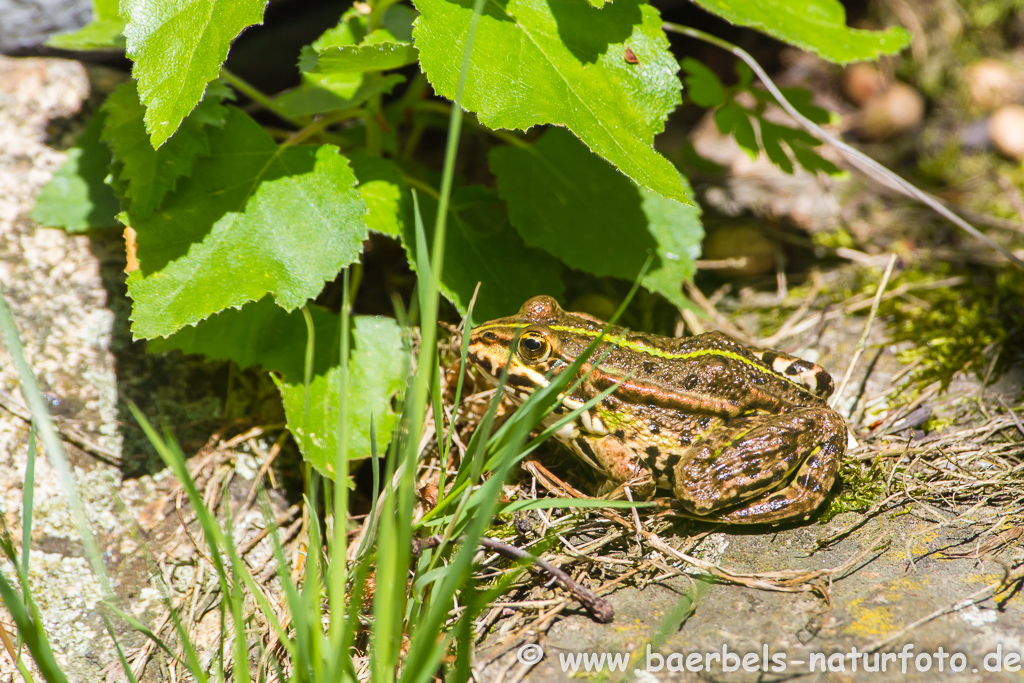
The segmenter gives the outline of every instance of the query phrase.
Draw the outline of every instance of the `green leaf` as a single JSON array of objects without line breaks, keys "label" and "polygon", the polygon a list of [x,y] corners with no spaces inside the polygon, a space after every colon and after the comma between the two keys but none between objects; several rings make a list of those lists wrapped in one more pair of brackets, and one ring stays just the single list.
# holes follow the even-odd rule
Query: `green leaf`
[{"label": "green leaf", "polygon": [[[461,104],[490,128],[525,129],[547,123],[568,127],[594,152],[605,158],[638,183],[678,202],[692,203],[688,187],[675,167],[652,148],[654,136],[662,131],[666,117],[681,101],[678,65],[670,50],[657,10],[636,0],[617,0],[598,9],[581,0],[550,2],[543,0],[510,0],[488,3],[478,22]],[[416,0],[421,15],[413,29],[421,66],[437,93],[451,100],[455,96],[464,48],[473,11],[471,3],[442,0]],[[636,64],[626,60],[627,47],[634,53]]]},{"label": "green leaf", "polygon": [[146,107],[145,124],[153,147],[158,148],[177,130],[181,122],[202,98],[208,82],[218,77],[232,40],[246,27],[261,23],[266,0],[122,0],[121,11],[127,21],[124,31],[127,43],[127,54],[134,62],[132,74],[137,82],[142,102]]},{"label": "green leaf", "polygon": [[781,136],[780,134],[785,128],[760,118],[759,122],[760,126],[761,142],[766,154],[770,160],[786,173],[792,174],[794,169],[791,161],[788,156],[782,148],[779,141]]},{"label": "green leaf", "polygon": [[[390,401],[402,388],[407,371],[406,362],[407,355],[401,337],[401,330],[392,318],[356,316],[354,320],[354,347],[350,357],[349,369],[350,373],[346,425],[349,460],[369,458],[371,417],[379,453],[386,449],[396,418]],[[337,451],[340,396],[338,391],[341,368],[336,364],[326,372],[315,374],[309,388],[309,416],[305,414],[306,388],[302,380],[291,382],[286,378],[273,378],[281,393],[289,429],[295,438],[305,459],[326,476],[334,477],[333,467]]]},{"label": "green leaf", "polygon": [[714,118],[716,125],[721,133],[726,134],[732,133],[740,147],[745,150],[752,159],[756,159],[760,150],[754,130],[748,118],[748,114],[744,108],[734,101],[731,100],[715,111]]},{"label": "green leaf", "polygon": [[59,49],[80,51],[103,50],[117,50],[125,48],[125,41],[122,35],[124,28],[124,21],[119,15],[119,0],[93,0],[93,18],[88,24],[76,30],[53,35],[45,42],[47,46]]},{"label": "green leaf", "polygon": [[[283,93],[275,98],[275,103],[280,110],[292,117],[312,116],[331,111],[349,109],[357,107],[376,95],[387,94],[397,85],[405,81],[405,77],[399,74],[370,74],[339,74],[318,78],[317,75],[303,74],[303,83],[299,86]],[[340,76],[351,76],[356,88],[352,90],[349,83],[343,81]],[[347,96],[340,93],[351,92]]]},{"label": "green leaf", "polygon": [[489,159],[501,195],[508,204],[511,221],[528,245],[545,249],[571,267],[599,275],[635,280],[649,255],[655,255],[654,264],[643,281],[644,286],[663,295],[678,305],[687,305],[680,289],[681,282],[691,278],[703,235],[697,209],[639,188],[562,129],[548,129],[531,147],[500,147],[492,150]]},{"label": "green leaf", "polygon": [[405,226],[405,221],[411,210],[408,199],[408,190],[403,179],[401,170],[393,161],[370,155],[363,147],[353,151],[350,157],[350,161],[358,182],[358,189],[367,207],[366,223],[370,230],[394,237],[402,237]]},{"label": "green leaf", "polygon": [[111,161],[111,155],[107,146],[100,141],[100,133],[104,124],[104,116],[99,112],[87,125],[72,148],[68,150],[67,159],[54,173],[49,183],[42,189],[30,214],[31,218],[45,226],[63,228],[69,232],[82,232],[91,228],[113,227],[117,224],[116,215],[121,205],[111,188],[104,183]]},{"label": "green leaf", "polygon": [[656,241],[655,262],[641,283],[650,291],[659,293],[679,308],[694,308],[693,304],[681,292],[682,281],[692,281],[695,271],[695,261],[700,255],[704,232],[700,218],[700,209],[696,206],[684,205],[656,194],[645,188],[640,188],[643,199],[642,207],[648,222],[648,228]]},{"label": "green leaf", "polygon": [[241,111],[229,106],[223,129],[208,128],[210,154],[198,160],[190,177],[180,179],[176,190],[166,196],[159,211],[137,220],[129,213],[126,219],[137,231],[137,254],[141,269],[128,274],[128,292],[134,302],[132,331],[138,338],[165,336],[229,307],[236,307],[271,293],[279,306],[291,310],[317,295],[325,282],[359,257],[366,234],[365,205],[354,187],[355,178],[347,162],[333,146],[277,146],[267,132]]},{"label": "green leaf", "polygon": [[224,86],[212,85],[205,98],[183,122],[177,134],[157,151],[150,145],[143,121],[144,109],[139,101],[134,81],[127,81],[109,96],[102,109],[106,116],[102,136],[113,152],[115,161],[114,174],[118,181],[116,185],[134,221],[143,218],[158,206],[167,192],[173,189],[179,178],[190,174],[195,157],[208,153],[207,126],[223,127],[227,110],[221,103],[223,97],[230,94]]},{"label": "green leaf", "polygon": [[[494,191],[469,185],[455,191],[450,204],[445,245],[445,263],[441,285],[443,294],[463,315],[479,281],[481,288],[475,309],[476,319],[486,319],[508,314],[518,309],[522,302],[534,295],[544,293],[558,297],[564,290],[561,265],[546,252],[527,247],[508,221],[507,208]],[[399,238],[408,252],[410,265],[415,269],[416,261],[413,209],[410,191],[399,166],[393,161],[371,156],[363,150],[356,150],[350,158],[359,184],[358,188],[367,206],[366,221],[371,230]],[[437,204],[432,197],[420,193],[419,201],[429,244],[431,243]]]},{"label": "green leaf", "polygon": [[681,63],[681,67],[688,74],[684,80],[690,100],[699,106],[706,108],[713,108],[722,105],[725,99],[725,90],[723,85],[716,75],[702,63],[690,57],[685,57]]},{"label": "green leaf", "polygon": [[[266,370],[280,373],[285,382],[302,385],[304,375],[304,356],[308,331],[301,311],[286,311],[275,304],[269,296],[258,301],[249,303],[238,309],[225,310],[193,326],[188,326],[166,338],[149,340],[148,351],[156,353],[177,349],[188,354],[200,354],[211,360],[232,360],[241,368],[258,366]],[[315,353],[313,366],[315,374],[323,374],[338,362],[338,317],[320,306],[308,305],[316,335]]]},{"label": "green leaf", "polygon": [[[302,85],[278,96],[275,102],[285,114],[295,117],[307,117],[330,111],[354,108],[376,95],[388,93],[398,84],[406,80],[399,74],[382,75],[375,72],[383,69],[347,69],[359,60],[373,61],[374,54],[391,50],[399,54],[398,45],[413,52],[411,61],[415,61],[415,50],[411,44],[411,27],[414,11],[402,5],[393,5],[385,10],[382,20],[383,28],[370,33],[368,29],[368,17],[354,8],[347,9],[336,26],[326,31],[310,45],[303,48],[300,54],[299,67],[302,72]],[[320,68],[321,52],[334,58],[336,52],[344,52],[349,58],[341,69]],[[389,67],[382,62],[376,62],[377,66]]]},{"label": "green leaf", "polygon": [[881,31],[853,29],[846,26],[845,10],[838,0],[693,0],[696,4],[734,24],[754,28],[780,40],[812,52],[825,59],[839,64],[876,59],[882,54],[895,54],[909,44],[910,36],[904,29],[896,27]]},{"label": "green leaf", "polygon": [[[458,188],[452,195],[446,233],[444,267],[441,282],[442,293],[464,315],[478,283],[481,289],[474,309],[474,318],[482,320],[512,314],[530,297],[541,294],[560,297],[564,290],[561,275],[563,270],[558,261],[544,251],[528,247],[510,223],[505,205],[495,191],[477,186]],[[426,230],[427,244],[432,243],[437,205],[432,198],[420,194],[420,205]],[[409,254],[410,263],[414,268],[417,256],[411,214],[406,214],[403,243]]]},{"label": "green leaf", "polygon": [[[235,310],[227,310],[167,338],[149,341],[149,350],[154,353],[177,349],[187,353],[197,353],[214,360],[233,360],[241,367],[259,366],[279,374],[273,378],[281,393],[289,427],[306,459],[329,477],[337,448],[339,353],[339,317],[318,306],[308,305],[315,331],[313,378],[310,388],[310,422],[305,421],[304,355],[308,332],[302,312],[285,312],[268,297]],[[350,384],[348,396],[348,438],[350,459],[361,459],[368,456],[370,414],[376,430],[378,449],[387,449],[395,419],[390,400],[401,388],[406,372],[406,355],[398,326],[393,319],[358,315],[354,320],[354,347],[350,357]]]},{"label": "green leaf", "polygon": [[318,62],[314,73],[331,74],[353,72],[362,73],[395,69],[414,63],[417,59],[417,51],[413,44],[382,39],[382,35],[391,35],[381,31],[376,31],[367,36],[362,44],[331,47],[318,51]]},{"label": "green leaf", "polygon": [[812,103],[813,93],[805,88],[795,87],[780,88],[784,96],[797,111],[805,117],[815,123],[820,124],[828,123],[832,118],[827,110]]},{"label": "green leaf", "polygon": [[814,173],[820,170],[830,175],[838,175],[843,172],[831,162],[817,154],[809,145],[800,141],[790,141],[789,145],[797,162],[809,172]]}]

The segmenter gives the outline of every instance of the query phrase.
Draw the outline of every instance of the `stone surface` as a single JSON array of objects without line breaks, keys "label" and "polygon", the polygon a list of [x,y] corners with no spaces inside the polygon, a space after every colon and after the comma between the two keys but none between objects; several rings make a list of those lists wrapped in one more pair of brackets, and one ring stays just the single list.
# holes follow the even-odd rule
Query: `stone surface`
[{"label": "stone surface", "polygon": [[0,0],[0,53],[18,53],[23,51],[40,49],[51,34],[79,29],[90,20],[92,13],[92,3],[88,0]]},{"label": "stone surface", "polygon": [[[193,453],[223,420],[223,402],[208,382],[189,374],[191,366],[178,358],[150,356],[130,339],[124,294],[123,247],[115,235],[75,235],[39,226],[27,217],[39,191],[65,157],[66,140],[55,142],[50,136],[56,131],[77,135],[91,106],[89,77],[78,62],[50,59],[0,57],[0,290],[11,309],[25,355],[61,424],[74,429],[123,462],[121,467],[111,466],[65,442],[78,490],[121,608],[149,622],[163,607],[163,598],[151,581],[153,556],[174,544],[167,539],[180,525],[175,517],[167,519],[167,500],[175,483],[168,471],[153,467],[153,455],[127,410],[127,400],[134,400],[154,422],[173,427]],[[100,681],[119,666],[101,618],[101,590],[84,557],[82,541],[53,468],[41,452],[36,460],[30,559],[30,585],[57,659],[71,681]],[[19,380],[7,349],[0,343],[0,517],[20,553],[29,431]],[[145,642],[142,635],[113,620],[122,646],[131,649]],[[21,679],[6,651],[0,647],[0,683]],[[238,462],[237,487],[247,490],[258,467]],[[13,633],[11,617],[0,605],[0,626]],[[0,570],[9,581],[16,577],[5,557]],[[159,680],[159,667],[150,666],[145,680]],[[148,535],[146,549],[141,548],[139,533]],[[262,520],[246,519],[246,528]]]}]

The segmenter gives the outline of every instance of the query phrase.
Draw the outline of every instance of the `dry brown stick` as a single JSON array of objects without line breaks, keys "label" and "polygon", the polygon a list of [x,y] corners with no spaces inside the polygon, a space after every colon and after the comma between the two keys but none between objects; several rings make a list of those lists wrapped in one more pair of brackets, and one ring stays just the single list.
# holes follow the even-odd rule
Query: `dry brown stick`
[{"label": "dry brown stick", "polygon": [[823,549],[844,538],[854,531],[868,522],[876,512],[880,511],[894,500],[904,494],[898,492],[890,495],[881,501],[877,502],[864,512],[859,514],[858,518],[855,522],[825,538],[815,540],[816,549]]},{"label": "dry brown stick", "polygon": [[[614,610],[608,602],[577,582],[567,573],[545,561],[512,545],[487,537],[480,537],[480,545],[515,561],[530,561],[551,575],[560,585],[571,593],[599,623],[610,623],[614,618]],[[438,534],[414,543],[413,551],[417,556],[423,548],[434,547],[441,545],[443,539]]]},{"label": "dry brown stick", "polygon": [[742,342],[750,344],[752,340],[744,333],[733,325],[729,320],[722,316],[697,287],[686,281],[687,294],[691,300],[703,309],[708,315],[712,317],[720,330]]},{"label": "dry brown stick", "polygon": [[[859,298],[855,295],[841,308],[833,309],[822,314],[821,318],[813,318],[797,324],[787,333],[786,337],[791,337],[801,333],[816,325],[835,320],[867,308],[871,307],[871,299],[867,297]],[[882,300],[886,301],[916,291],[925,291],[933,289],[952,287],[963,283],[966,279],[962,277],[952,277],[930,283],[905,283],[893,288],[884,294]]]},{"label": "dry brown stick", "polygon": [[18,661],[17,653],[14,645],[9,636],[8,631],[3,622],[0,622],[0,640],[3,644],[5,649],[14,664]]},{"label": "dry brown stick", "polygon": [[[61,420],[54,418],[54,424],[59,434],[67,441],[73,444],[102,461],[110,465],[119,466],[123,464],[121,456],[115,452],[96,443],[80,432]],[[9,396],[0,392],[0,407],[26,422],[31,423],[32,419],[31,411],[16,402]]]},{"label": "dry brown stick", "polygon": [[781,326],[775,333],[761,341],[761,345],[765,347],[771,348],[782,339],[786,338],[789,332],[803,317],[817,298],[821,290],[822,286],[821,278],[816,271],[812,271],[812,286],[807,296],[797,309]]},{"label": "dry brown stick", "polygon": [[1020,433],[1024,436],[1024,426],[1021,421],[1012,408],[1007,405],[1001,397],[997,397],[999,402],[1007,412]]},{"label": "dry brown stick", "polygon": [[259,487],[264,477],[278,455],[281,451],[284,443],[290,433],[287,431],[282,431],[275,443],[271,448],[257,474],[242,506],[240,510],[247,510],[252,504],[255,499]]},{"label": "dry brown stick", "polygon": [[255,536],[242,546],[238,548],[239,555],[244,557],[253,549],[269,534],[272,529],[276,529],[293,520],[301,511],[301,507],[296,503],[275,519],[273,525],[269,525],[260,530]]},{"label": "dry brown stick", "polygon": [[[510,649],[524,640],[524,632],[528,630],[533,634],[544,631],[557,616],[572,602],[568,599],[564,599],[547,612],[539,615],[537,620],[517,632],[508,635],[488,652],[483,658],[484,664],[492,662]],[[612,580],[603,584],[597,589],[597,593],[606,593],[619,584],[625,581],[646,568],[649,562],[645,562],[638,566],[629,570]]]}]

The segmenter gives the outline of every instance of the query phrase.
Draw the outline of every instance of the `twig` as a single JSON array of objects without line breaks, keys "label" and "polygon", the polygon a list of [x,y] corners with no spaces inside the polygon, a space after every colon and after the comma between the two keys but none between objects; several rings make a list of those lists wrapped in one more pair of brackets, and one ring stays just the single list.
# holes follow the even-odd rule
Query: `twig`
[{"label": "twig", "polygon": [[[539,567],[550,574],[562,587],[571,592],[574,596],[591,614],[599,623],[610,623],[614,618],[614,610],[609,602],[598,596],[592,591],[574,580],[569,574],[547,562],[516,547],[488,537],[482,537],[479,544],[484,547],[515,561],[528,561],[534,563]],[[434,547],[441,545],[443,539],[438,534],[422,540],[414,542],[413,553],[418,555],[423,548]]]},{"label": "twig", "polygon": [[874,653],[893,643],[912,630],[937,618],[953,612],[957,612],[987,599],[999,589],[1005,582],[1005,577],[1004,580],[986,586],[971,594],[962,600],[937,610],[915,621],[884,639],[878,641],[863,651],[867,654]]},{"label": "twig", "polygon": [[797,309],[782,325],[776,332],[766,339],[762,340],[761,345],[768,348],[772,348],[779,341],[787,336],[789,332],[804,316],[813,304],[820,292],[822,287],[821,278],[817,271],[812,271],[812,286],[807,296]]},{"label": "twig", "polygon": [[997,397],[999,402],[1007,412],[1018,430],[1024,436],[1024,425],[1011,407],[1006,404],[1002,397]]},{"label": "twig", "polygon": [[272,530],[275,530],[292,521],[301,511],[300,506],[296,504],[277,517],[272,525],[267,525],[262,529],[251,539],[243,545],[238,548],[238,554],[243,557],[258,545]]},{"label": "twig", "polygon": [[876,292],[864,329],[853,356],[840,385],[829,401],[830,407],[835,407],[842,395],[852,375],[853,370],[863,351],[866,346],[868,336],[877,312],[878,307],[890,277],[896,261],[896,257],[894,253],[890,259]]},{"label": "twig", "polygon": [[[96,443],[81,433],[69,426],[60,422],[58,418],[54,418],[54,424],[59,434],[67,441],[79,447],[84,451],[93,455],[105,463],[116,466],[122,465],[122,459],[119,454]],[[8,395],[0,393],[0,407],[28,423],[32,423],[32,415],[28,409],[20,405]]]},{"label": "twig", "polygon": [[255,499],[263,478],[267,473],[276,458],[281,451],[282,447],[290,432],[282,431],[275,443],[271,448],[252,483],[251,487],[241,508],[243,510],[248,510]]},{"label": "twig", "polygon": [[802,115],[785,97],[758,62],[746,51],[729,42],[700,30],[666,21],[663,25],[664,30],[674,32],[709,43],[729,52],[744,61],[755,72],[766,88],[775,98],[778,103],[800,126],[819,139],[831,145],[839,151],[850,165],[861,171],[871,178],[923,203],[964,231],[998,251],[1019,268],[1024,269],[1024,261],[980,231],[948,208],[936,197],[923,191],[861,152],[828,133],[819,126]]},{"label": "twig", "polygon": [[687,294],[692,301],[700,307],[715,320],[716,324],[720,330],[742,342],[747,343],[751,341],[748,336],[733,325],[728,319],[721,315],[699,289],[690,282],[686,282]]}]

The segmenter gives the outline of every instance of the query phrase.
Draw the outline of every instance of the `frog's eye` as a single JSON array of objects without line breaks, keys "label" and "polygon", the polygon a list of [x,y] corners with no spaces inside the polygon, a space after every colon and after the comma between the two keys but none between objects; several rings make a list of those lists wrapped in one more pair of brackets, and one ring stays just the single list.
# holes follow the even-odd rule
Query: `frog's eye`
[{"label": "frog's eye", "polygon": [[535,332],[525,332],[519,341],[518,348],[518,353],[525,361],[534,363],[543,361],[547,359],[551,352],[551,347],[549,342],[542,334]]}]

